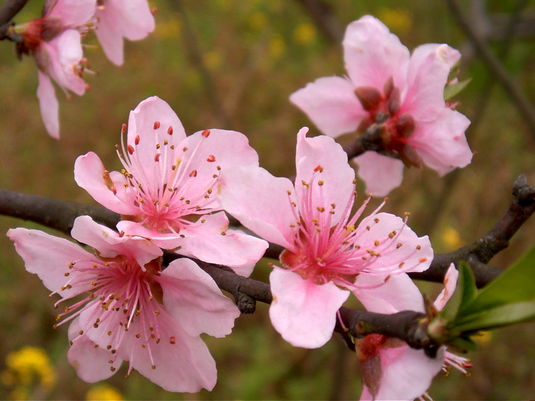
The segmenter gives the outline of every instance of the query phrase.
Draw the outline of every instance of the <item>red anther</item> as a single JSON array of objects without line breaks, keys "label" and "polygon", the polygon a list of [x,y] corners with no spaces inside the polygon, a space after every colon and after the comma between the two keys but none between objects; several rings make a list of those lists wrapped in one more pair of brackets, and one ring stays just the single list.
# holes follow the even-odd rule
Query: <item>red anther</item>
[{"label": "red anther", "polygon": [[129,154],[132,155],[134,152],[134,147],[132,145],[128,145],[127,148]]},{"label": "red anther", "polygon": [[211,156],[210,154],[206,160],[209,162],[215,162],[216,160],[215,156],[212,153]]},{"label": "red anther", "polygon": [[140,137],[138,134],[135,138],[135,142],[134,140],[135,145],[138,145],[140,142]]},{"label": "red anther", "polygon": [[125,134],[127,130],[127,124],[125,123],[123,123],[121,129],[121,134]]},{"label": "red anther", "polygon": [[125,232],[124,231],[120,231],[119,233],[119,237],[123,237],[125,234]]},{"label": "red anther", "polygon": [[367,86],[362,86],[355,89],[355,93],[361,104],[364,110],[369,111],[375,110],[379,105],[382,99],[381,93],[376,88]]},{"label": "red anther", "polygon": [[157,162],[159,161],[160,157],[160,153],[156,153],[154,157],[154,161]]},{"label": "red anther", "polygon": [[197,170],[192,170],[189,175],[189,177],[196,177],[197,175]]},{"label": "red anther", "polygon": [[159,128],[160,127],[160,123],[159,121],[155,121],[153,125],[153,129],[155,129],[155,130]]},{"label": "red anther", "polygon": [[210,135],[210,131],[211,130],[207,129],[203,131],[202,131],[201,135],[204,137],[208,137]]},{"label": "red anther", "polygon": [[172,335],[169,339],[170,344],[174,344],[172,345],[176,344],[176,338],[173,336]]},{"label": "red anther", "polygon": [[319,173],[323,172],[324,169],[323,168],[321,165],[318,165],[314,168],[314,172],[321,172]]},{"label": "red anther", "polygon": [[167,132],[170,136],[171,135],[173,134],[173,127],[171,126],[169,126]]}]

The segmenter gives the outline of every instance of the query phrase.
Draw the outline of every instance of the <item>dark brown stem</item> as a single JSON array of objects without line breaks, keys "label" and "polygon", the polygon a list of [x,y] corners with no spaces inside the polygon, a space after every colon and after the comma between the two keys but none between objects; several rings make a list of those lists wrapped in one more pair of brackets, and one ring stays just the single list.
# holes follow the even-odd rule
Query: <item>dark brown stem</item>
[{"label": "dark brown stem", "polygon": [[29,0],[6,0],[0,9],[0,26],[2,26],[9,23],[17,13],[19,13]]},{"label": "dark brown stem", "polygon": [[348,145],[344,146],[344,149],[348,155],[348,159],[351,159],[360,155],[368,151],[375,151],[381,153],[384,151],[384,147],[383,142],[381,136],[382,131],[385,127],[381,124],[373,124],[361,135],[356,138],[353,142]]},{"label": "dark brown stem", "polygon": [[461,28],[469,38],[483,61],[506,92],[515,105],[517,109],[526,123],[532,135],[535,137],[535,111],[530,101],[525,95],[514,81],[510,77],[500,60],[493,54],[485,41],[476,31],[463,13],[456,0],[447,0],[451,12],[454,17]]},{"label": "dark brown stem", "polygon": [[332,5],[322,0],[296,0],[305,10],[307,12],[319,31],[331,42],[336,43],[341,43],[343,36],[343,28],[333,12]]}]

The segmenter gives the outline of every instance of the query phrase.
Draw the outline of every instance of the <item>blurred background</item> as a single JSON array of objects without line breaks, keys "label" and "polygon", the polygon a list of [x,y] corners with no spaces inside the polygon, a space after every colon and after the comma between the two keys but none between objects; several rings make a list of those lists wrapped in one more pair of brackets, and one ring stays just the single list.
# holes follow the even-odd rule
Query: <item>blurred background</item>
[{"label": "blurred background", "polygon": [[[316,13],[307,0],[154,0],[150,3],[158,9],[155,32],[142,42],[127,42],[125,66],[117,68],[106,60],[93,34],[88,35],[86,55],[98,76],[85,75],[92,88],[86,95],[67,100],[59,89],[61,140],[57,142],[46,135],[36,99],[37,73],[32,58],[17,61],[12,43],[0,42],[0,187],[85,203],[95,203],[73,180],[74,158],[91,150],[97,152],[110,170],[120,168],[114,148],[129,111],[147,96],[157,95],[171,104],[189,133],[206,128],[229,128],[245,133],[259,153],[262,165],[276,175],[293,175],[296,131],[305,124],[318,131],[287,99],[292,92],[319,77],[344,73],[340,36],[348,23],[368,13],[380,18],[410,49],[425,42],[445,42],[463,51],[460,79],[473,78],[467,89],[458,96],[458,109],[474,121],[466,134],[475,155],[471,165],[442,179],[431,170],[406,169],[403,187],[393,192],[385,209],[396,214],[411,211],[410,225],[419,235],[429,234],[436,252],[447,252],[476,239],[489,229],[510,204],[512,182],[522,172],[535,184],[535,134],[489,69],[479,58],[444,2],[421,1],[351,0],[324,1],[325,8]],[[51,329],[55,314],[47,291],[36,276],[28,274],[8,239],[0,236],[0,399],[356,399],[361,389],[356,358],[335,335],[331,342],[317,351],[292,348],[270,327],[266,305],[259,305],[256,314],[238,318],[233,334],[225,339],[205,338],[218,364],[218,383],[214,391],[188,395],[167,393],[134,371],[126,381],[124,368],[104,384],[90,385],[78,379],[66,359],[67,328]],[[535,324],[524,324],[480,336],[478,350],[468,355],[475,364],[468,378],[457,372],[437,377],[429,392],[435,400],[499,400],[529,399],[535,395]],[[535,2],[515,0],[462,1],[464,14],[509,72],[509,78],[535,104]],[[534,218],[519,231],[508,248],[490,263],[505,268],[533,244]],[[42,1],[31,1],[14,21],[23,22],[39,16]],[[16,226],[38,226],[1,216],[0,232]],[[433,297],[440,286],[423,282],[421,289]],[[261,265],[253,277],[266,280],[270,269]]]}]

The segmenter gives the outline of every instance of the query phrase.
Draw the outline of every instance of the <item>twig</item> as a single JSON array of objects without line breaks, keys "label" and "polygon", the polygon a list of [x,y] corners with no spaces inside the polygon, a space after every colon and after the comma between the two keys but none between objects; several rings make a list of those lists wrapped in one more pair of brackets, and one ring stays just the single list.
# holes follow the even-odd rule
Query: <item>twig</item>
[{"label": "twig", "polygon": [[331,42],[336,43],[340,43],[343,38],[343,28],[333,12],[331,5],[322,0],[297,0],[298,3],[304,8],[311,18],[320,32]]},{"label": "twig", "polygon": [[[367,128],[365,132],[361,135],[356,138],[353,142],[348,145],[344,146],[344,149],[348,155],[348,159],[351,159],[360,155],[368,151],[375,151],[379,153],[383,153],[385,149],[384,150],[384,145],[381,137],[381,133],[384,128],[383,124],[376,123]],[[388,155],[395,158],[395,155],[389,153]]]},{"label": "twig", "polygon": [[447,0],[451,12],[459,25],[469,38],[482,59],[514,103],[527,125],[532,135],[535,137],[535,111],[529,100],[515,83],[509,76],[507,71],[499,60],[491,51],[485,42],[472,27],[470,23],[462,12],[456,0]]},{"label": "twig", "polygon": [[21,9],[25,6],[28,0],[6,0],[3,5],[0,9],[0,26],[9,23],[17,13],[19,13]]},{"label": "twig", "polygon": [[507,211],[489,232],[472,244],[451,253],[436,255],[429,269],[424,272],[410,274],[412,278],[433,281],[442,280],[450,264],[464,260],[470,264],[475,275],[478,288],[486,285],[500,274],[501,269],[491,267],[486,265],[496,254],[507,247],[511,238],[535,211],[535,187],[528,185],[526,177],[522,174],[515,182],[513,188],[513,199]]}]

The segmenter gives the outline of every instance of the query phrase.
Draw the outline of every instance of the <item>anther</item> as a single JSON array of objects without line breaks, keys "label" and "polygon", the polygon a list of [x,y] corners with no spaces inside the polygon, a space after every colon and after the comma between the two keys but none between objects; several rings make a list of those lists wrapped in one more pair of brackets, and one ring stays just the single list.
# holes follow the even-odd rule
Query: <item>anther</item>
[{"label": "anther", "polygon": [[138,145],[140,142],[140,136],[138,135],[136,135],[134,143],[136,144],[134,145]]},{"label": "anther", "polygon": [[208,137],[210,134],[210,130],[208,129],[204,129],[206,130],[202,131],[201,135],[204,137]]},{"label": "anther", "polygon": [[128,145],[127,148],[129,154],[132,155],[134,152],[134,147],[132,145]]},{"label": "anther", "polygon": [[125,123],[123,123],[121,129],[121,134],[125,134],[127,130],[127,124]]},{"label": "anther", "polygon": [[169,126],[167,130],[167,134],[172,135],[173,133],[173,127],[171,126]]},{"label": "anther", "polygon": [[210,154],[206,160],[208,161],[206,162],[215,162],[216,160],[215,156],[212,153],[211,156]]},{"label": "anther", "polygon": [[319,186],[323,186],[324,185],[324,181],[323,180],[319,180],[318,183]]},{"label": "anther", "polygon": [[173,336],[172,335],[169,339],[170,344],[174,344],[172,345],[176,344],[176,338]]},{"label": "anther", "polygon": [[314,168],[314,172],[321,172],[319,173],[323,172],[324,169],[323,168],[321,165],[318,165]]},{"label": "anther", "polygon": [[422,246],[421,248],[421,245],[417,245],[416,248],[417,250],[421,250]]},{"label": "anther", "polygon": [[160,128],[160,123],[159,121],[155,121],[153,125],[153,129],[155,130],[159,128]]},{"label": "anther", "polygon": [[160,157],[160,153],[156,153],[154,157],[154,161],[157,162],[159,162]]},{"label": "anther", "polygon": [[189,175],[189,177],[196,177],[197,175],[197,170],[192,170]]}]

